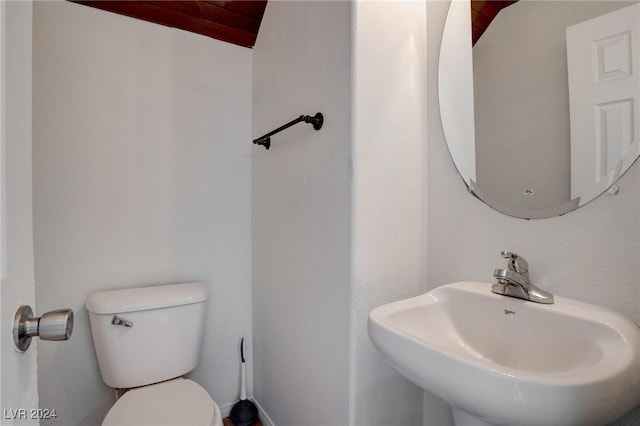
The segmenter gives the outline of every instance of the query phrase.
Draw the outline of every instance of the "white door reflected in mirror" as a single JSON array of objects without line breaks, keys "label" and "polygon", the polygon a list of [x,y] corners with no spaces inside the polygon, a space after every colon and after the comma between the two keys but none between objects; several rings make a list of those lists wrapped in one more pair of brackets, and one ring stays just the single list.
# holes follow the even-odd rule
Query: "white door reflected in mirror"
[{"label": "white door reflected in mirror", "polygon": [[640,102],[640,45],[638,41],[640,28],[640,3],[603,15],[567,28],[567,54],[570,108],[571,148],[571,198],[582,197],[586,199],[593,198],[607,189],[629,168],[640,152],[640,139],[638,135],[640,124],[638,114]]}]

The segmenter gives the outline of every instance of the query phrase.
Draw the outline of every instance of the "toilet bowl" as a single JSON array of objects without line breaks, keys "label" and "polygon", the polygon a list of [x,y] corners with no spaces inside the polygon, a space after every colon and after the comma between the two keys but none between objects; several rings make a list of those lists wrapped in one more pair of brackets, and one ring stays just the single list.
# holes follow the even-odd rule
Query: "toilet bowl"
[{"label": "toilet bowl", "polygon": [[118,399],[105,418],[102,424],[104,426],[140,426],[144,425],[163,426],[183,426],[190,425],[213,426],[222,426],[223,422],[219,407],[201,386],[189,379],[178,378],[172,380],[127,391],[122,397]]},{"label": "toilet bowl", "polygon": [[198,362],[204,334],[205,303],[207,299],[207,287],[201,283],[183,283],[167,285],[142,287],[107,291],[92,294],[87,300],[86,305],[89,315],[95,350],[103,382],[114,389],[128,389],[116,402],[103,420],[102,426],[222,426],[223,422],[219,407],[204,388],[192,380],[181,377],[194,369]]}]

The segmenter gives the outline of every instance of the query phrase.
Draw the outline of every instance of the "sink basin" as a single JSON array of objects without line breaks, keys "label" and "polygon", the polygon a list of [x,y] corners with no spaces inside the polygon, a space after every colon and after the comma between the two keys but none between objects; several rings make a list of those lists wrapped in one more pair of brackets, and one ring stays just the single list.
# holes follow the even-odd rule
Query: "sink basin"
[{"label": "sink basin", "polygon": [[498,295],[491,292],[491,284],[479,282],[459,282],[445,285],[419,296],[387,304],[374,309],[369,314],[368,329],[371,340],[391,365],[412,382],[448,402],[460,418],[474,418],[480,423],[506,425],[604,425],[620,417],[640,403],[640,329],[628,319],[610,310],[556,296],[554,304],[546,305]]}]

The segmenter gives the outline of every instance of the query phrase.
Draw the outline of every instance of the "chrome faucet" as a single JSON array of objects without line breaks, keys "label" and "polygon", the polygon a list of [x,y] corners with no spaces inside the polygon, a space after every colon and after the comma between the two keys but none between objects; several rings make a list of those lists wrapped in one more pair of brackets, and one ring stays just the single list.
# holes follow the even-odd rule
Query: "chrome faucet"
[{"label": "chrome faucet", "polygon": [[527,261],[522,257],[515,253],[507,251],[502,251],[501,255],[508,260],[507,269],[495,269],[493,274],[498,282],[492,286],[492,292],[498,294],[527,300],[538,303],[549,304],[553,304],[554,300],[553,295],[536,287],[530,281]]}]

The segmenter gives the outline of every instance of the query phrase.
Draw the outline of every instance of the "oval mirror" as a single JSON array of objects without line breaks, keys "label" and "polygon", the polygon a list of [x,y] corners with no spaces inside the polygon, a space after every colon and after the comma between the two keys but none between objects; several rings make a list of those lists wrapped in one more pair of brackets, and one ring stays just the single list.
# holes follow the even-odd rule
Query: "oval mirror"
[{"label": "oval mirror", "polygon": [[520,218],[542,218],[565,214],[585,204],[609,188],[633,164],[640,154],[640,3],[636,1],[550,1],[535,0],[471,2],[467,0],[453,0],[448,13],[442,40],[439,68],[439,94],[442,123],[450,153],[470,192],[498,211]]}]

